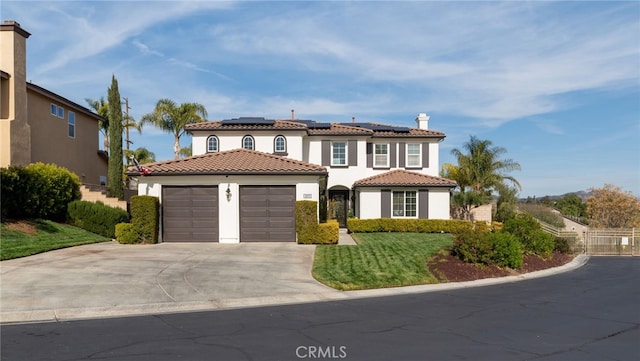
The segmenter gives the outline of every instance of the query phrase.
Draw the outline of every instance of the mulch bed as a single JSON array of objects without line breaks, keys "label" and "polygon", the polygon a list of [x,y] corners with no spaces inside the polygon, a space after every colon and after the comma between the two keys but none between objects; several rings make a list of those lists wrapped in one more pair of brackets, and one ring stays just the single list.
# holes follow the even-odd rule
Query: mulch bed
[{"label": "mulch bed", "polygon": [[441,282],[455,282],[470,281],[480,279],[517,275],[560,266],[573,261],[574,255],[558,253],[554,253],[552,258],[546,260],[536,255],[525,255],[523,259],[523,266],[519,269],[502,268],[494,265],[477,265],[465,262],[450,254],[438,254],[428,262],[428,270]]}]

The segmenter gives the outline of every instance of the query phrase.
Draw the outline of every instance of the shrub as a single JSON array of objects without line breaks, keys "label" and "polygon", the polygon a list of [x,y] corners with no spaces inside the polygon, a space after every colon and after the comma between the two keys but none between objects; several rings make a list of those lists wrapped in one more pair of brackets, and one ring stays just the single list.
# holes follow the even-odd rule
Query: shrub
[{"label": "shrub", "polygon": [[487,236],[492,247],[492,251],[490,255],[490,258],[493,263],[502,267],[507,267],[516,269],[521,267],[523,262],[523,249],[521,243],[511,234],[504,232],[497,232],[495,233],[491,233]]},{"label": "shrub", "polygon": [[129,214],[125,211],[121,209],[107,206],[99,202],[95,203],[86,201],[75,201],[68,204],[67,222],[73,225],[103,236],[113,238],[115,237],[115,228],[116,224],[129,221]]},{"label": "shrub", "polygon": [[132,196],[130,202],[131,219],[132,225],[136,228],[140,238],[139,241],[146,243],[157,243],[159,230],[159,202],[158,198],[153,196],[142,195],[140,196]]},{"label": "shrub", "polygon": [[519,268],[522,266],[523,258],[523,253],[522,246],[514,236],[504,232],[497,232],[493,233],[474,230],[470,230],[456,235],[452,250],[452,254],[465,262],[479,264],[494,264],[502,267]]},{"label": "shrub", "polygon": [[456,234],[473,228],[473,224],[469,221],[459,220],[441,220],[419,219],[395,219],[391,218],[369,219],[348,218],[347,223],[347,227],[351,233],[391,232],[405,232],[428,233],[451,233]]},{"label": "shrub", "polygon": [[136,228],[133,224],[129,223],[118,223],[115,227],[115,237],[118,242],[122,244],[129,244],[138,243],[140,239],[140,235]]},{"label": "shrub", "polygon": [[527,214],[519,214],[505,222],[503,230],[515,236],[522,244],[525,252],[539,255],[544,258],[548,258],[552,255],[555,244],[553,236],[544,232],[535,218]]},{"label": "shrub", "polygon": [[546,206],[541,204],[533,204],[521,203],[517,205],[519,209],[537,219],[544,222],[557,227],[561,227],[561,228],[565,226],[563,218],[559,214],[554,212],[552,208]]},{"label": "shrub", "polygon": [[317,202],[313,201],[296,201],[296,207],[295,211],[296,219],[296,230],[298,243],[309,244],[311,243],[317,234],[318,230],[317,206]]},{"label": "shrub", "polygon": [[573,251],[570,242],[567,238],[555,237],[554,242],[555,243],[554,247],[554,251],[559,252],[565,254],[569,254],[573,253]]},{"label": "shrub", "polygon": [[339,224],[337,220],[330,220],[325,223],[318,224],[317,235],[314,239],[314,244],[337,244],[339,240]]},{"label": "shrub", "polygon": [[79,177],[67,169],[53,164],[35,163],[24,167],[11,167],[2,169],[0,182],[2,186],[2,216],[17,218],[39,218],[60,221],[66,217],[68,203],[81,198]]}]

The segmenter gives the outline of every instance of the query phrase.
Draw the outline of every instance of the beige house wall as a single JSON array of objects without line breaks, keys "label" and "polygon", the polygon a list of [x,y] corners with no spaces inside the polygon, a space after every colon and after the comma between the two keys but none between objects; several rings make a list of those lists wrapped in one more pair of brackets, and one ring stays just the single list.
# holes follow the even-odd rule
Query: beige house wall
[{"label": "beige house wall", "polygon": [[[100,184],[101,176],[106,179],[108,166],[106,154],[99,154],[99,123],[100,117],[86,108],[36,85],[26,82],[26,39],[31,35],[21,28],[19,24],[13,21],[6,21],[0,25],[0,167],[6,167],[10,165],[25,165],[36,162],[53,163],[66,168],[77,174],[83,183]],[[75,137],[69,137],[69,111],[75,113]],[[51,104],[64,109],[64,117],[59,117],[51,114]]]}]

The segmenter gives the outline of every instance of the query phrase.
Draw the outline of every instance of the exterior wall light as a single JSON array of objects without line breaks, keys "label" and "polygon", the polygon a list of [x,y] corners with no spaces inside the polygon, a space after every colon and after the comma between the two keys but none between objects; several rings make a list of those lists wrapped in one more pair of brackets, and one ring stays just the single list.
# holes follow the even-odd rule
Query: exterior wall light
[{"label": "exterior wall light", "polygon": [[228,183],[228,186],[225,193],[226,193],[226,198],[229,203],[231,200],[232,194],[230,189],[230,185]]}]

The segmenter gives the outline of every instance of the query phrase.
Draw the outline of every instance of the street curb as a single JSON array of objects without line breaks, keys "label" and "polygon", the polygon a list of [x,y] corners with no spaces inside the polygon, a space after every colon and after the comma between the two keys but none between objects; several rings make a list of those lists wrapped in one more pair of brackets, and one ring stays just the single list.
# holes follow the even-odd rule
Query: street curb
[{"label": "street curb", "polygon": [[0,312],[0,325],[23,323],[56,322],[99,318],[130,317],[159,314],[210,311],[299,304],[318,302],[347,300],[423,293],[444,291],[509,283],[550,276],[574,270],[581,267],[587,263],[590,257],[585,255],[578,255],[570,262],[562,266],[520,275],[461,282],[410,286],[380,289],[348,291],[341,291],[330,289],[322,293],[301,294],[295,295],[212,300],[203,302],[173,302],[105,307],[83,308],[69,308],[22,311],[6,311]]}]

